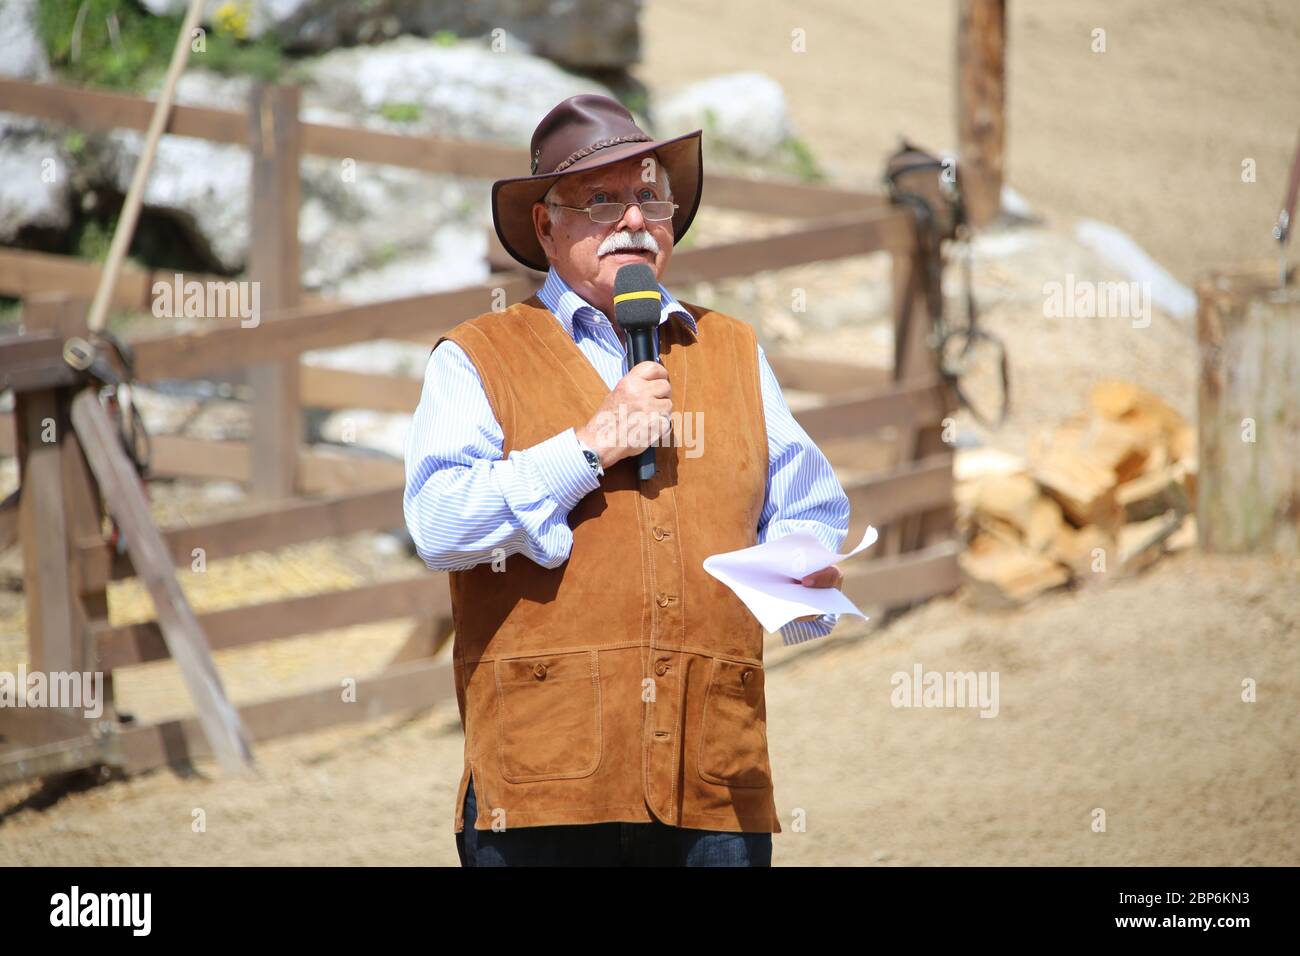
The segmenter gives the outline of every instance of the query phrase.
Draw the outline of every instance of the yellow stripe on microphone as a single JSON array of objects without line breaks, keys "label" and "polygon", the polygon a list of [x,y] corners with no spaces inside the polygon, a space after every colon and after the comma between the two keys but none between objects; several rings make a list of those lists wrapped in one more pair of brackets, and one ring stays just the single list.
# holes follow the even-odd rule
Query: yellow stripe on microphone
[{"label": "yellow stripe on microphone", "polygon": [[657,291],[636,291],[615,295],[612,303],[617,304],[623,301],[638,299],[650,299],[661,300],[661,293]]}]

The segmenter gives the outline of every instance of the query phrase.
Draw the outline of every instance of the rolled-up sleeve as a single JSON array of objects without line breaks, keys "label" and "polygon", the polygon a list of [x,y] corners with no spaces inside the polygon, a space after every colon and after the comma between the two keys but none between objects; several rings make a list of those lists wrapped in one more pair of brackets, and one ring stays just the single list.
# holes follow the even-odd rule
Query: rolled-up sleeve
[{"label": "rolled-up sleeve", "polygon": [[[758,529],[758,543],[776,540],[796,531],[809,531],[827,548],[837,553],[841,551],[849,526],[850,503],[829,461],[795,419],[785,400],[775,375],[760,344],[758,355],[769,450],[769,471],[767,491]],[[812,621],[793,621],[780,628],[783,644],[790,645],[825,636],[833,630],[839,615],[825,614]]]},{"label": "rolled-up sleeve", "polygon": [[478,564],[518,553],[547,568],[557,567],[568,558],[574,540],[566,519],[574,506],[600,482],[586,460],[572,427],[526,449],[516,450],[503,459],[504,435],[494,416],[475,365],[455,343],[448,340],[434,350],[427,365],[422,391],[407,439],[405,461],[404,519],[419,556],[434,570],[465,570]]}]

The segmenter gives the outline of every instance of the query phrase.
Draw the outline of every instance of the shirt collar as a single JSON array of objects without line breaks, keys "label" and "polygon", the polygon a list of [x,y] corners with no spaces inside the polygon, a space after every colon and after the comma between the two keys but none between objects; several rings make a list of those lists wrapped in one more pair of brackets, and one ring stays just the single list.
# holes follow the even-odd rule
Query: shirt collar
[{"label": "shirt collar", "polygon": [[[537,294],[542,302],[558,319],[570,337],[576,340],[574,319],[590,324],[598,324],[603,314],[580,296],[551,265],[542,287]],[[683,322],[694,336],[699,336],[694,316],[676,301],[663,285],[658,284],[662,300],[660,326],[674,313],[681,316]]]}]

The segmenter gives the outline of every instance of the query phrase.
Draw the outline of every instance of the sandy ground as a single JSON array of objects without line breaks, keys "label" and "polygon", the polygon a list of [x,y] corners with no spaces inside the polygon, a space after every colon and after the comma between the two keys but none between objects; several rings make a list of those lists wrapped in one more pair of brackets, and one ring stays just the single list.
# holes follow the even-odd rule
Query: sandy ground
[{"label": "sandy ground", "polygon": [[[1297,140],[1296,104],[1300,98],[1300,6],[1289,0],[1187,0],[1174,6],[1119,0],[1047,4],[1009,0],[1006,181],[1052,220],[1092,217],[1123,228],[1186,284],[1215,264],[1273,253],[1270,229],[1276,220]],[[644,61],[636,73],[651,89],[669,89],[721,73],[761,70],[782,83],[796,131],[837,179],[876,189],[886,157],[902,134],[934,150],[955,150],[955,2],[809,0],[790,2],[652,0],[644,6]],[[1092,53],[1092,31],[1106,29],[1106,53]],[[1242,162],[1254,158],[1257,182],[1242,182]],[[803,29],[807,51],[791,52],[791,33]]]},{"label": "sandy ground", "polygon": [[[1035,864],[1300,865],[1300,808],[1297,804],[1300,675],[1299,612],[1293,590],[1300,564],[1257,558],[1208,558],[1189,553],[1168,559],[1145,577],[1098,587],[1086,596],[1058,595],[1011,613],[975,613],[954,598],[935,601],[881,629],[844,627],[820,644],[769,656],[768,715],[777,804],[787,828],[774,841],[776,865]],[[208,762],[186,779],[163,771],[64,797],[50,808],[28,786],[0,792],[0,861],[17,864],[457,864],[450,820],[462,742],[453,704],[419,715],[267,744],[260,748],[261,778],[250,783],[218,778]],[[998,714],[984,719],[974,709],[894,708],[892,675],[922,670],[998,672]],[[1241,702],[1246,677],[1258,684],[1257,703]],[[191,829],[197,808],[205,812],[206,832]],[[1097,808],[1105,812],[1105,833],[1091,829]]]},{"label": "sandy ground", "polygon": [[[1140,577],[1049,596],[1017,612],[974,611],[959,596],[934,601],[886,625],[844,623],[831,638],[790,650],[771,645],[768,711],[778,806],[789,826],[776,840],[776,864],[1300,864],[1300,806],[1295,799],[1300,716],[1300,562],[1182,553]],[[1135,3],[1104,2],[1048,13],[1012,3],[1010,181],[1048,216],[1049,226],[990,235],[977,249],[975,282],[985,321],[1010,347],[1016,402],[1007,425],[989,434],[962,415],[958,427],[1009,451],[1023,451],[1033,432],[1084,407],[1090,385],[1111,375],[1141,382],[1193,417],[1196,355],[1190,325],[1159,313],[1145,329],[1122,320],[1044,321],[1040,287],[1067,272],[1097,279],[1118,278],[1069,236],[1070,217],[1086,215],[1121,225],[1186,281],[1207,264],[1263,250],[1277,192],[1263,181],[1294,142],[1277,118],[1294,121],[1300,12],[1277,3],[1226,13],[1228,4],[1192,2],[1176,23]],[[188,777],[165,771],[65,795],[27,785],[0,790],[0,863],[233,864],[456,864],[451,821],[463,742],[455,707],[261,745],[258,779],[224,780],[206,763]],[[787,15],[728,0],[713,5],[707,26],[683,3],[647,4],[645,80],[662,87],[756,65],[784,82],[798,130],[839,177],[872,187],[896,132],[937,147],[951,146],[951,5],[804,3]],[[887,258],[867,256],[674,292],[753,320],[769,347],[878,365],[890,357]],[[319,544],[221,562],[181,581],[199,611],[412,573],[419,565],[369,535],[334,546]],[[376,669],[402,643],[407,622],[390,622],[215,655],[236,703],[320,686]],[[998,672],[999,715],[985,720],[969,709],[894,709],[890,675],[923,670]],[[126,670],[116,681],[121,705],[142,720],[166,719],[189,709],[173,667],[164,663]],[[0,668],[21,660],[24,620],[14,548],[0,559]],[[166,524],[220,508],[222,495],[159,484],[153,507]],[[148,599],[129,581],[110,593],[114,622],[148,617]],[[701,244],[745,234],[751,223],[710,212],[692,229]],[[1086,51],[1091,25],[1107,25],[1111,52],[1098,59]],[[788,310],[790,287],[806,288],[810,311],[794,323]],[[1240,156],[1260,157],[1260,184],[1239,184]],[[809,52],[796,59],[787,46],[794,25],[808,30]],[[1240,700],[1245,679],[1257,682],[1258,702]],[[196,808],[206,812],[206,833],[191,829]],[[1095,810],[1105,810],[1106,832],[1091,831]]]}]

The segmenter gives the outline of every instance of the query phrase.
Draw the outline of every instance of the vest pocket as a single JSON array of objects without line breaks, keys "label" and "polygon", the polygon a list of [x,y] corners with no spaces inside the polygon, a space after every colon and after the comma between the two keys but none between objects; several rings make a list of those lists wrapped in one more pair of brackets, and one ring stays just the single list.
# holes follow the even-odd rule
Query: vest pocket
[{"label": "vest pocket", "polygon": [[589,776],[598,768],[602,755],[601,694],[598,670],[598,653],[594,650],[493,661],[497,694],[498,754],[502,776],[511,783],[519,783]]},{"label": "vest pocket", "polygon": [[766,727],[764,691],[764,670],[762,666],[714,658],[702,713],[698,759],[698,773],[706,782],[733,787],[765,787],[771,784]]}]

